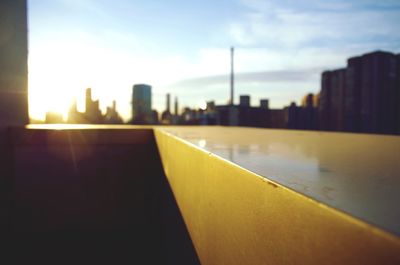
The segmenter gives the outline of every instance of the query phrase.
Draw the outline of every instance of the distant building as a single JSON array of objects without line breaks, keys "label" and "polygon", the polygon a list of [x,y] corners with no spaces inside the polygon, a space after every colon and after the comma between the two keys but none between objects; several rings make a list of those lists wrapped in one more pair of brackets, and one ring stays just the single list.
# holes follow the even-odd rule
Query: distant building
[{"label": "distant building", "polygon": [[214,101],[208,101],[206,104],[206,123],[209,125],[216,125],[217,123],[217,115],[216,106]]},{"label": "distant building", "polygon": [[152,117],[152,96],[151,91],[152,87],[150,85],[142,84],[137,84],[133,86],[132,101],[132,123],[137,124],[144,124],[151,123]]},{"label": "distant building", "polygon": [[216,124],[228,126],[238,126],[261,127],[269,127],[269,115],[268,100],[260,101],[261,105],[258,107],[251,107],[250,105],[251,99],[249,95],[241,95],[240,98],[239,105],[223,105],[215,106],[216,120]]},{"label": "distant building", "polygon": [[178,98],[176,97],[175,96],[174,109],[174,114],[172,116],[172,124],[178,124],[180,123],[179,108]]},{"label": "distant building", "polygon": [[156,110],[152,110],[151,121],[152,119],[152,124],[159,124],[159,115],[157,111]]},{"label": "distant building", "polygon": [[[321,130],[337,131],[341,131],[345,129],[345,106],[346,84],[346,69],[338,69],[336,70],[323,72],[322,76],[321,85],[321,89],[319,101],[319,124]],[[353,95],[349,92],[346,92],[351,96]]]},{"label": "distant building", "polygon": [[106,114],[103,116],[99,108],[99,100],[92,100],[92,92],[91,88],[87,88],[85,92],[85,112],[79,112],[77,108],[77,101],[75,97],[69,109],[67,122],[73,124],[120,124],[124,122],[116,110],[116,101],[114,100],[111,107],[107,107]]},{"label": "distant building", "polygon": [[248,95],[241,95],[240,98],[239,105],[242,107],[250,107],[250,96]]},{"label": "distant building", "polygon": [[174,110],[174,115],[177,116],[179,115],[179,106],[178,99],[179,98],[175,97]]},{"label": "distant building", "polygon": [[249,95],[243,95],[245,96],[240,96],[240,103],[238,107],[239,122],[239,126],[260,127],[268,127],[269,125],[269,111],[268,107],[262,106],[261,105],[261,101],[259,107],[251,107],[250,100],[251,99]]},{"label": "distant building", "polygon": [[181,115],[181,124],[188,125],[205,125],[206,123],[206,121],[200,119],[204,118],[204,111],[202,110],[198,110],[190,109],[189,107],[185,107]]},{"label": "distant building", "polygon": [[319,120],[320,129],[323,130],[330,130],[331,128],[331,95],[332,91],[331,82],[331,71],[326,71],[322,73],[321,82],[321,88],[319,104],[319,116],[320,122]]},{"label": "distant building", "polygon": [[396,98],[397,103],[396,118],[396,133],[399,134],[400,134],[400,54],[398,54],[396,55],[397,65],[397,90],[396,88],[397,93]]},{"label": "distant building", "polygon": [[351,132],[360,132],[361,128],[361,101],[362,79],[362,58],[358,56],[350,58],[347,62],[346,79],[346,87],[344,95],[344,130]]},{"label": "distant building", "polygon": [[319,129],[325,130],[393,134],[398,132],[399,110],[399,71],[400,66],[398,57],[390,52],[377,51],[348,59],[346,69],[340,69],[332,71],[326,71],[322,73],[321,84],[321,88],[319,100]]},{"label": "distant building", "polygon": [[85,119],[85,118],[83,113],[79,112],[77,108],[77,101],[75,97],[71,105],[68,113],[68,117],[67,121],[68,123],[79,124],[85,124],[89,122]]},{"label": "distant building", "polygon": [[261,99],[260,102],[260,107],[266,109],[264,108],[269,109],[269,100],[267,99]]},{"label": "distant building", "polygon": [[301,108],[297,106],[295,102],[293,102],[286,108],[287,110],[287,128],[290,129],[300,129],[299,122],[300,122],[299,117],[300,112],[299,114]]},{"label": "distant building", "polygon": [[397,77],[396,79],[397,70],[396,57],[393,53],[378,51],[362,55],[362,76],[361,107],[361,129],[363,132],[374,133],[395,133],[396,129],[396,117],[397,107],[399,103],[396,98],[397,94],[396,87]]},{"label": "distant building", "polygon": [[217,118],[217,124],[227,126],[238,126],[239,124],[239,112],[237,107],[229,104],[230,105],[222,105],[216,106]]},{"label": "distant building", "polygon": [[93,100],[92,97],[92,93],[91,88],[87,88],[86,90],[85,107],[85,111],[84,116],[87,122],[87,123],[94,124],[100,124],[104,122],[102,114],[99,108],[99,100]]},{"label": "distant building", "polygon": [[308,94],[302,99],[301,106],[297,106],[293,101],[290,106],[286,108],[287,114],[287,128],[291,129],[312,130],[316,130],[318,123],[318,117],[317,104],[315,95],[311,94]]},{"label": "distant building", "polygon": [[114,99],[111,107],[107,107],[107,110],[104,119],[104,123],[109,124],[122,124],[123,122],[123,121],[116,109],[116,102]]},{"label": "distant building", "polygon": [[287,109],[269,109],[269,119],[268,128],[278,128],[282,129],[287,128]]},{"label": "distant building", "polygon": [[346,87],[346,69],[339,69],[331,71],[330,86],[331,90],[330,101],[331,99],[329,113],[330,119],[330,130],[337,131],[342,131],[344,128],[344,95]]},{"label": "distant building", "polygon": [[172,122],[172,115],[170,106],[171,104],[170,99],[170,95],[171,94],[167,93],[166,98],[166,107],[165,111],[162,112],[161,117],[161,123],[164,124],[171,124]]}]

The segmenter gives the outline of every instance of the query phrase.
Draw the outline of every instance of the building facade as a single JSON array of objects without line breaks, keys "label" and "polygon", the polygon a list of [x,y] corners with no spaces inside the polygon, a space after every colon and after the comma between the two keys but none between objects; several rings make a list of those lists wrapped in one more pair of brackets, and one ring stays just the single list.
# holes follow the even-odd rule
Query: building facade
[{"label": "building facade", "polygon": [[350,58],[347,62],[346,77],[346,87],[344,95],[344,130],[351,132],[361,132],[361,102],[362,80],[362,73],[361,69],[362,63],[362,58],[359,56]]},{"label": "building facade", "polygon": [[152,117],[152,110],[151,106],[152,102],[152,96],[151,91],[152,87],[150,85],[142,84],[137,84],[133,86],[132,101],[132,123],[140,124],[151,123]]},{"label": "building facade", "polygon": [[388,134],[395,133],[396,129],[396,106],[398,103],[396,99],[397,65],[396,58],[394,54],[387,52],[379,51],[367,54],[362,56],[362,75],[361,108],[361,131],[369,133],[383,133]]}]

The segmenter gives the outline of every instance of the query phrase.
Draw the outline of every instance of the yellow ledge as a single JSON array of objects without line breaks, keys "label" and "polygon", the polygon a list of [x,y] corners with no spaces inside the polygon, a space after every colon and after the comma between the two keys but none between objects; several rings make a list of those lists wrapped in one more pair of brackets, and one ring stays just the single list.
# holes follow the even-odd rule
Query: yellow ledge
[{"label": "yellow ledge", "polygon": [[[400,264],[400,239],[395,235],[327,205],[309,196],[288,188],[266,177],[256,174],[194,144],[190,139],[195,139],[199,129],[174,128],[154,128],[157,143],[165,172],[199,257],[202,264],[375,264]],[[219,134],[219,139],[229,136],[226,129],[202,128]],[[379,138],[384,142],[388,141],[391,145],[399,143],[399,138]],[[258,132],[241,129],[240,133],[244,137],[252,137],[252,133]],[[275,130],[269,137],[279,137],[280,132]],[[341,139],[342,135],[329,134],[331,138]],[[187,138],[178,136],[183,131]],[[355,136],[348,135],[346,139],[350,140]],[[236,141],[240,142],[240,137],[236,137]]]}]

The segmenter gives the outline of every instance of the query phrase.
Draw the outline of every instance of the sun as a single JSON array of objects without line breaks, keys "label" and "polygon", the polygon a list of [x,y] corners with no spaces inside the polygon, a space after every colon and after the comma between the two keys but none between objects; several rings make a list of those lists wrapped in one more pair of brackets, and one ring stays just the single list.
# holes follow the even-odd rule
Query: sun
[{"label": "sun", "polygon": [[44,120],[46,112],[54,112],[62,114],[65,120],[68,110],[73,98],[73,94],[69,93],[67,89],[64,88],[56,83],[51,82],[46,78],[37,75],[30,78],[29,79],[28,95],[29,105],[29,112],[31,119],[38,120]]},{"label": "sun", "polygon": [[[79,51],[68,49],[68,47],[48,47],[44,46],[39,48],[31,54],[28,60],[28,89],[29,111],[30,118],[34,120],[40,120],[44,121],[46,112],[54,112],[62,114],[65,120],[66,120],[69,109],[75,97],[79,102],[83,102],[84,92],[85,88],[90,86],[87,76],[87,72],[82,64],[84,56]],[[60,54],[59,50],[67,51]]]}]

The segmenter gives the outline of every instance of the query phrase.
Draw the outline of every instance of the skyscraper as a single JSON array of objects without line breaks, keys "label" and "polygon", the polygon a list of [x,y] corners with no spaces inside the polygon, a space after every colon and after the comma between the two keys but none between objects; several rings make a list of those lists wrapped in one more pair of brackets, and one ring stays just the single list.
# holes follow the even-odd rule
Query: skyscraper
[{"label": "skyscraper", "polygon": [[359,56],[348,59],[347,63],[346,78],[346,88],[344,94],[344,130],[352,132],[360,132],[361,128],[361,90],[362,83],[362,57]]},{"label": "skyscraper", "polygon": [[344,95],[346,87],[346,69],[338,69],[331,72],[331,92],[330,115],[330,129],[335,131],[339,131],[343,130],[344,124]]},{"label": "skyscraper", "polygon": [[167,93],[166,98],[166,109],[161,115],[161,119],[162,123],[167,124],[171,124],[172,119],[172,115],[170,110],[171,110],[170,106],[171,104],[170,99],[170,95],[171,94]]},{"label": "skyscraper", "polygon": [[400,134],[400,54],[398,54],[396,55],[397,65],[397,89],[396,87],[397,94],[396,92],[397,108],[396,113],[397,119],[396,123],[397,125],[397,131],[396,129],[397,134]]},{"label": "skyscraper", "polygon": [[99,108],[99,100],[93,100],[92,97],[91,88],[87,88],[86,90],[85,107],[85,114],[84,114],[86,121],[86,123],[96,124],[103,123],[103,119],[102,114]]},{"label": "skyscraper", "polygon": [[171,112],[170,109],[170,95],[171,94],[167,93],[166,98],[166,111],[170,113]]},{"label": "skyscraper", "polygon": [[135,123],[139,124],[150,123],[152,115],[151,108],[152,97],[151,94],[151,87],[150,85],[142,84],[137,84],[133,86],[132,101],[132,122]]},{"label": "skyscraper", "polygon": [[177,116],[179,115],[179,110],[178,99],[179,98],[175,97],[174,110],[174,115]]},{"label": "skyscraper", "polygon": [[320,122],[319,122],[321,131],[322,130],[330,130],[331,128],[330,124],[331,120],[331,95],[332,91],[331,84],[332,72],[330,71],[326,71],[322,73],[321,84],[320,100],[319,105],[319,114]]},{"label": "skyscraper", "polygon": [[396,113],[396,108],[398,103],[396,100],[396,75],[397,69],[396,58],[394,53],[379,51],[378,51],[362,55],[362,80],[361,103],[361,127],[363,132],[376,133],[395,133]]}]

